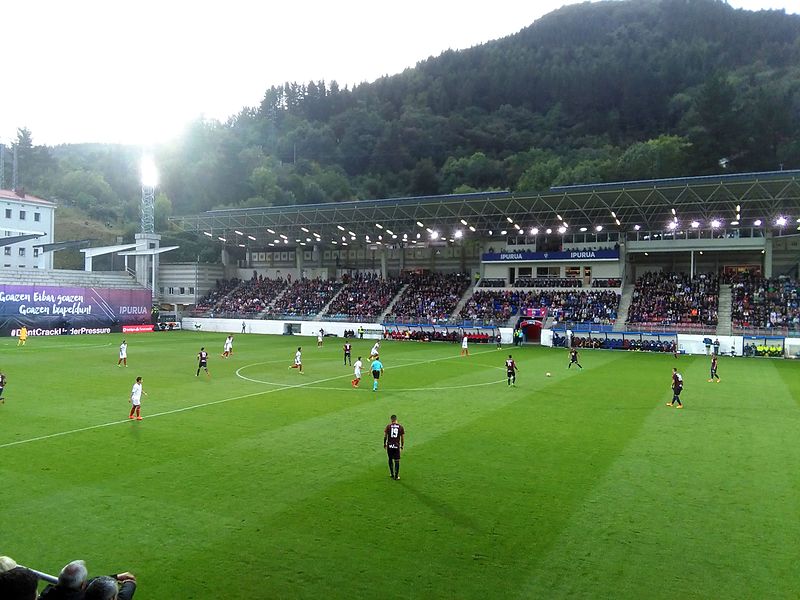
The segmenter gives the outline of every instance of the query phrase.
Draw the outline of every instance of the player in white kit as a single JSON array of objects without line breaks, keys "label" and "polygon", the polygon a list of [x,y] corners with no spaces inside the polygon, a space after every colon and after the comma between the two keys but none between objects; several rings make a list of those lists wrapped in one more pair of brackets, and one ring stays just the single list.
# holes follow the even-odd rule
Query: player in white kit
[{"label": "player in white kit", "polygon": [[298,347],[295,356],[293,365],[289,367],[290,369],[295,368],[299,369],[300,374],[303,374],[302,358],[301,351],[301,347]]},{"label": "player in white kit", "polygon": [[468,336],[465,334],[463,337],[461,347],[461,356],[467,356],[469,355],[468,344]]},{"label": "player in white kit", "polygon": [[126,368],[127,366],[127,345],[126,340],[123,340],[119,348],[119,354],[118,367],[121,367],[123,363]]},{"label": "player in white kit", "polygon": [[351,382],[351,385],[355,388],[357,388],[360,382],[363,364],[360,356],[359,356],[353,366],[354,368],[354,378]]},{"label": "player in white kit", "polygon": [[129,415],[129,419],[143,420],[140,413],[141,399],[142,394],[147,395],[142,386],[142,376],[136,378],[136,380],[132,388],[130,396],[130,401],[132,406]]}]

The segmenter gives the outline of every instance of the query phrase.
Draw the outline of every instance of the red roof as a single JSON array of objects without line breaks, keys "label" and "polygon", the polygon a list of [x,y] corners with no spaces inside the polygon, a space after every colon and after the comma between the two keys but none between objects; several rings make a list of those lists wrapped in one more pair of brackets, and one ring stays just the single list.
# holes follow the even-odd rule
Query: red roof
[{"label": "red roof", "polygon": [[33,196],[29,194],[23,193],[24,195],[17,194],[16,191],[0,189],[0,200],[12,200],[22,202],[29,202],[33,204],[38,204],[55,207],[56,203]]}]

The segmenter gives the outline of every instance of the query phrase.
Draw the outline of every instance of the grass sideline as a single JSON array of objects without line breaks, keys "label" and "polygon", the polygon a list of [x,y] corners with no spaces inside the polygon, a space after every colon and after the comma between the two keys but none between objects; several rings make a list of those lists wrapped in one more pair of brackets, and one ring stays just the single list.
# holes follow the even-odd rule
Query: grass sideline
[{"label": "grass sideline", "polygon": [[[225,336],[202,331],[129,336],[129,368],[116,367],[120,335],[30,339],[23,349],[10,339],[0,340],[0,367],[10,379],[0,413],[1,553],[52,574],[73,558],[85,558],[92,575],[129,570],[137,573],[141,598],[358,598],[650,598],[797,597],[800,585],[794,557],[800,526],[796,517],[800,487],[800,410],[800,365],[792,361],[724,357],[720,361],[721,384],[707,383],[707,358],[603,351],[582,351],[583,371],[568,370],[564,350],[471,345],[471,357],[459,358],[460,344],[383,342],[381,355],[387,371],[376,394],[366,376],[359,391],[349,388],[352,370],[342,365],[341,339],[327,338],[321,350],[311,338],[236,335],[233,358],[219,358]],[[408,433],[399,482],[389,480],[381,432],[394,411]],[[684,411],[665,407],[673,364],[685,375]],[[144,378],[143,422],[128,422],[128,394],[137,374]],[[196,354],[202,344],[211,352],[211,378],[195,377]],[[506,386],[503,360],[511,351],[520,366],[517,388]],[[296,346],[302,344],[306,376],[289,369]],[[367,357],[372,341],[354,341],[354,353]]]}]

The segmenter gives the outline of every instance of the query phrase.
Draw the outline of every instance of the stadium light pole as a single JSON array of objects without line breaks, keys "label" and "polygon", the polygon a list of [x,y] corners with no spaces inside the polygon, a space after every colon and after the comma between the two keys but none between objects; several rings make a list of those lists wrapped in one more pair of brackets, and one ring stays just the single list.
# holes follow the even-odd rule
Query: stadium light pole
[{"label": "stadium light pole", "polygon": [[[155,189],[158,183],[158,173],[152,156],[148,155],[143,155],[141,163],[141,234],[154,234],[154,213]],[[152,297],[156,299],[156,257],[155,253],[151,256],[152,284]]]}]

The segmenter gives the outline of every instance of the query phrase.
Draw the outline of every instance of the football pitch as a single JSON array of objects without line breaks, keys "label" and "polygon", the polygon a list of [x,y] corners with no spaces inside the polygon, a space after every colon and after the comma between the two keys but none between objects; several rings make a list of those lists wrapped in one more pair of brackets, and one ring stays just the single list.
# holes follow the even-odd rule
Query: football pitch
[{"label": "football pitch", "polygon": [[[383,341],[381,355],[386,371],[377,393],[372,393],[367,357],[372,340],[354,340],[353,360],[361,354],[366,364],[360,390],[351,389],[352,369],[342,365],[342,339],[328,338],[320,350],[312,338],[236,335],[232,358],[220,358],[225,334],[176,332],[127,336],[129,368],[116,367],[121,335],[30,339],[22,349],[11,339],[0,340],[0,369],[7,374],[6,403],[0,406],[0,553],[54,575],[69,560],[85,558],[92,576],[130,570],[138,576],[137,599],[339,598],[791,598],[800,595],[797,549],[800,545],[800,364],[785,360],[721,358],[719,384],[708,382],[708,358],[589,350],[580,353],[583,370],[569,369],[566,350],[471,345],[469,358],[460,358],[460,344]],[[400,481],[390,480],[382,432],[393,412],[406,430]],[[129,421],[129,395],[136,376],[144,377],[143,421]],[[683,373],[685,410],[669,409],[671,367]],[[520,367],[516,387],[506,386],[504,360],[511,352]],[[200,346],[209,350],[211,378],[195,374]],[[303,347],[304,376],[289,368],[298,344]]]}]

